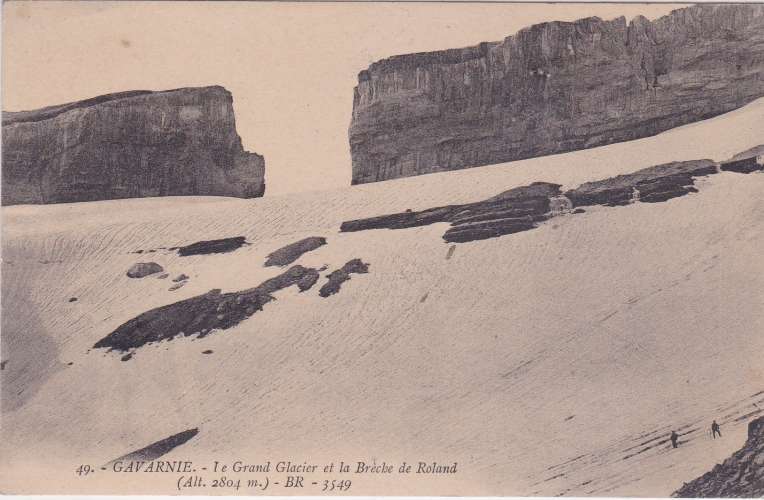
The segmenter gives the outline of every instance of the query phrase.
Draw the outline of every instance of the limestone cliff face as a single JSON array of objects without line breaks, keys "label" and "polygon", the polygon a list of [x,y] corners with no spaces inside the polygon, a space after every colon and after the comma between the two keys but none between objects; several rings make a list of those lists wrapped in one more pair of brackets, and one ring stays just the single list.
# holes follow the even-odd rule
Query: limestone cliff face
[{"label": "limestone cliff face", "polygon": [[349,135],[353,166],[352,183],[357,184],[440,171],[453,170],[587,148],[649,136],[671,128],[733,110],[764,95],[764,5],[701,5],[680,9],[652,22],[641,16],[627,23],[624,17],[607,22],[593,17],[572,22],[551,22],[533,26],[503,40],[467,48],[397,56],[374,63],[358,76]]},{"label": "limestone cliff face", "polygon": [[37,204],[140,197],[181,195],[216,195],[248,198],[262,196],[264,192],[264,160],[262,156],[244,151],[236,130],[231,93],[221,87],[179,89],[159,92],[137,91],[112,94],[82,101],[28,112],[3,112],[2,204]]}]

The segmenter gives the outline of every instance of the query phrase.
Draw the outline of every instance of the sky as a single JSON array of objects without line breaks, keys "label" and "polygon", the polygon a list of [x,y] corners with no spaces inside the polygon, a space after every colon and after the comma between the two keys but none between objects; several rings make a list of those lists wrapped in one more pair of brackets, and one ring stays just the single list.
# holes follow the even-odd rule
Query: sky
[{"label": "sky", "polygon": [[232,92],[238,132],[246,149],[266,156],[266,195],[349,186],[351,165],[347,133],[358,72],[377,60],[398,54],[453,48],[500,40],[524,27],[544,21],[569,21],[593,15],[607,20],[623,15],[629,20],[639,14],[653,19],[683,6],[674,4],[571,4],[445,3],[129,2],[40,2],[14,1],[3,3],[2,78],[2,106],[5,111],[29,110],[124,90],[161,90],[192,86],[222,85]]}]

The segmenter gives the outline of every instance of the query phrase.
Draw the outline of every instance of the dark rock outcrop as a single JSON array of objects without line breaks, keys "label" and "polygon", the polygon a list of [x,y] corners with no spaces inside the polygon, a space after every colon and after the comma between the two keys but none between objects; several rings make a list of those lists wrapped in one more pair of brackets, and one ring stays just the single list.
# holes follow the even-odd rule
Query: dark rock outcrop
[{"label": "dark rock outcrop", "polygon": [[455,243],[485,239],[532,229],[545,220],[550,216],[551,199],[559,195],[560,186],[555,184],[539,182],[506,191],[481,203],[466,205],[465,209],[452,218],[451,223],[452,227],[447,230],[443,237],[446,242]]},{"label": "dark rock outcrop", "polygon": [[402,229],[444,222],[452,224],[442,238],[447,242],[459,243],[496,237],[532,229],[552,217],[566,213],[577,214],[585,212],[577,207],[597,205],[612,206],[626,205],[636,202],[659,203],[698,191],[694,184],[696,178],[716,174],[722,169],[745,174],[764,170],[764,163],[761,156],[764,146],[759,146],[719,164],[709,160],[698,160],[670,163],[646,168],[633,173],[585,183],[574,189],[561,193],[559,184],[539,182],[511,189],[484,201],[460,205],[452,205],[433,208],[417,212],[410,211],[343,222],[339,231],[349,232],[373,229]]},{"label": "dark rock outcrop", "polygon": [[717,173],[717,164],[710,160],[698,160],[694,161],[677,162],[651,167],[629,174],[621,175],[603,180],[585,183],[578,187],[564,193],[567,198],[571,200],[573,207],[596,205],[616,206],[629,204],[637,199],[643,202],[659,202],[687,194],[695,191],[693,178]]},{"label": "dark rock outcrop", "polygon": [[95,344],[93,348],[106,348],[122,352],[137,348],[151,342],[157,342],[179,336],[192,336],[204,337],[214,330],[223,330],[233,327],[262,309],[264,305],[275,299],[272,293],[296,284],[301,292],[309,289],[319,279],[317,270],[296,265],[281,274],[262,283],[256,287],[242,291],[221,294],[219,289],[212,290],[208,293],[147,311],[123,324]]},{"label": "dark rock outcrop", "polygon": [[266,267],[271,266],[285,266],[294,262],[305,253],[312,251],[326,244],[326,239],[322,237],[308,237],[283,247],[269,254],[265,264]]},{"label": "dark rock outcrop", "polygon": [[746,174],[758,171],[764,170],[764,145],[761,145],[734,156],[733,158],[721,164],[720,169],[723,171],[727,171]]},{"label": "dark rock outcrop", "polygon": [[595,17],[571,22],[552,22],[535,25],[499,42],[488,42],[468,48],[395,56],[372,64],[357,77],[349,135],[353,166],[352,184],[359,184],[428,173],[466,168],[570,151],[640,138],[736,109],[764,95],[764,4],[709,4],[682,8],[652,22],[640,16],[628,23],[623,17],[608,22]]},{"label": "dark rock outcrop", "polygon": [[179,256],[183,256],[200,255],[218,253],[227,253],[235,250],[246,244],[246,238],[243,236],[234,237],[214,240],[206,240],[197,242],[177,249]]},{"label": "dark rock outcrop", "polygon": [[139,462],[149,462],[158,458],[166,454],[175,448],[185,443],[198,434],[198,428],[194,428],[173,435],[111,461],[109,465],[119,461],[126,462],[134,461]]},{"label": "dark rock outcrop", "polygon": [[400,229],[420,226],[443,222],[448,222],[452,225],[443,236],[447,242],[463,242],[500,236],[534,228],[539,223],[548,218],[552,199],[560,194],[560,186],[556,184],[539,182],[511,189],[487,200],[469,204],[438,207],[417,212],[406,212],[343,222],[340,231],[347,232],[381,228]]},{"label": "dark rock outcrop", "polygon": [[698,498],[727,498],[731,497],[758,498],[764,496],[764,416],[750,422],[748,428],[748,437],[744,446],[721,464],[717,464],[711,471],[692,481],[683,485],[680,489],[673,493],[673,497]]},{"label": "dark rock outcrop", "polygon": [[248,198],[262,196],[264,192],[264,161],[262,156],[244,151],[236,129],[231,94],[225,88],[217,87],[189,88],[157,92],[135,91],[111,94],[73,103],[25,112],[4,112],[2,122],[2,205],[39,204],[172,195],[216,195]]},{"label": "dark rock outcrop", "polygon": [[137,263],[131,266],[126,273],[129,278],[143,278],[143,277],[162,272],[164,267],[154,262],[149,262],[145,263],[141,262],[142,263]]},{"label": "dark rock outcrop", "polygon": [[320,296],[325,298],[336,293],[340,290],[342,283],[351,279],[350,274],[355,273],[361,274],[368,273],[369,264],[363,262],[359,259],[356,258],[349,261],[345,264],[341,268],[331,272],[327,277],[328,279],[327,283],[323,285],[319,291]]}]

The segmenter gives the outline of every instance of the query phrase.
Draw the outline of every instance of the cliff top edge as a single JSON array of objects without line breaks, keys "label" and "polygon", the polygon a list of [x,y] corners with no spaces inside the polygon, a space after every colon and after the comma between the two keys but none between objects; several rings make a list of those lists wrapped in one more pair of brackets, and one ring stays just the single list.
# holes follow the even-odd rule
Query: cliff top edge
[{"label": "cliff top edge", "polygon": [[37,122],[54,118],[59,115],[72,110],[85,108],[119,100],[154,95],[159,95],[173,93],[198,92],[212,92],[231,97],[231,92],[219,85],[199,87],[185,87],[158,91],[146,90],[132,90],[106,94],[81,100],[58,105],[54,105],[34,110],[24,111],[2,111],[2,126],[20,123]]},{"label": "cliff top edge", "polygon": [[484,57],[489,49],[511,40],[557,28],[583,28],[596,31],[603,31],[612,26],[620,26],[625,29],[631,25],[643,25],[647,24],[658,25],[666,23],[671,24],[676,21],[680,23],[687,18],[699,19],[703,16],[721,11],[733,12],[744,10],[752,15],[761,15],[764,11],[763,4],[747,3],[727,3],[723,4],[696,4],[673,10],[669,14],[650,20],[639,14],[627,23],[624,15],[610,20],[603,20],[595,15],[571,21],[546,21],[522,28],[513,34],[506,37],[501,41],[482,42],[472,46],[433,51],[394,55],[374,62],[358,74],[358,83],[369,80],[372,73],[432,64],[455,64]]}]

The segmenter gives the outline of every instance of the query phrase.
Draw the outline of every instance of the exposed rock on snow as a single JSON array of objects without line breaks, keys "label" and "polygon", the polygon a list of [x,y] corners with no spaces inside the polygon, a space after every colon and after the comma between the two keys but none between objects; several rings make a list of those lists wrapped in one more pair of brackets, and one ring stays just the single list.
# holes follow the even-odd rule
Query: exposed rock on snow
[{"label": "exposed rock on snow", "polygon": [[764,95],[764,5],[713,5],[685,7],[653,21],[640,16],[628,23],[624,16],[607,22],[595,17],[569,22],[547,22],[526,28],[500,42],[485,42],[473,47],[396,56],[373,63],[368,69],[360,72],[354,94],[349,137],[352,159],[352,184],[356,184],[504,162],[604,145],[648,136],[736,109]]},{"label": "exposed rock on snow", "polygon": [[146,263],[137,263],[130,267],[127,272],[127,276],[131,278],[142,278],[146,276],[161,272],[164,270],[162,266],[154,262],[150,262]]},{"label": "exposed rock on snow", "polygon": [[336,293],[340,290],[342,283],[350,279],[350,274],[355,273],[368,273],[369,264],[361,261],[362,260],[357,258],[349,261],[341,268],[331,272],[327,277],[329,281],[320,288],[319,293],[320,297],[327,297]]},{"label": "exposed rock on snow", "polygon": [[304,276],[297,281],[297,286],[301,292],[309,290],[319,279],[319,274],[317,270],[315,273],[313,272],[306,273]]},{"label": "exposed rock on snow", "polygon": [[[584,213],[578,207],[596,205],[612,206],[625,205],[639,201],[649,203],[662,202],[697,191],[694,185],[694,178],[716,174],[720,169],[744,173],[764,170],[760,149],[754,148],[745,154],[742,159],[719,164],[709,160],[698,160],[669,163],[643,169],[633,173],[586,183],[560,194],[560,185],[540,182],[512,189],[481,202],[445,206],[414,212],[409,210],[399,213],[343,222],[339,230],[346,232],[385,228],[390,229],[401,229],[448,221],[452,225],[443,235],[444,241],[458,243],[490,238],[532,229],[549,218],[569,212],[573,214]],[[553,201],[562,208],[552,211]]]},{"label": "exposed rock on snow", "polygon": [[304,254],[320,247],[326,244],[326,239],[322,237],[308,237],[283,247],[269,254],[264,266],[285,266],[294,262]]},{"label": "exposed rock on snow", "polygon": [[111,464],[120,461],[124,462],[137,461],[149,461],[154,460],[166,454],[175,448],[185,443],[198,434],[198,428],[193,428],[176,434],[156,442],[118,458],[108,463]]},{"label": "exposed rock on snow", "polygon": [[242,236],[213,240],[200,241],[177,249],[180,256],[201,255],[206,254],[231,252],[243,246],[246,242],[246,238]]},{"label": "exposed rock on snow", "polygon": [[560,195],[560,185],[540,182],[508,190],[483,202],[433,208],[417,212],[408,212],[343,222],[340,231],[347,232],[381,228],[398,229],[420,226],[449,221],[452,225],[443,236],[447,242],[463,242],[500,236],[534,228],[540,222],[546,219],[550,206],[550,197]]},{"label": "exposed rock on snow", "polygon": [[721,464],[717,464],[711,471],[688,483],[672,494],[675,497],[693,497],[697,498],[726,497],[744,497],[749,498],[760,497],[764,496],[764,417],[759,417],[749,423],[747,440],[744,446]]},{"label": "exposed rock on snow", "polygon": [[676,162],[647,168],[631,174],[622,175],[598,181],[584,183],[579,187],[564,193],[566,197],[570,199],[574,207],[593,205],[615,206],[628,204],[634,201],[637,192],[639,201],[648,202],[660,202],[696,191],[692,187],[694,177],[710,175],[717,173],[717,164],[710,160],[698,160],[696,161]]},{"label": "exposed rock on snow", "polygon": [[308,289],[319,279],[317,270],[296,265],[281,274],[262,283],[256,287],[238,292],[222,294],[218,288],[207,293],[148,311],[130,320],[96,343],[94,348],[107,348],[119,351],[125,351],[143,346],[147,343],[169,339],[182,334],[186,336],[196,335],[200,337],[205,336],[215,330],[224,330],[232,327],[261,310],[265,304],[275,299],[272,293],[296,284],[302,292]]},{"label": "exposed rock on snow", "polygon": [[[422,226],[442,222],[451,222],[453,226],[464,225],[450,234],[446,241],[457,241],[460,237],[459,232],[463,230],[472,231],[476,235],[481,229],[474,224],[497,219],[497,235],[516,231],[512,226],[530,229],[533,225],[534,217],[540,220],[549,208],[549,197],[560,193],[560,185],[540,182],[511,189],[482,202],[438,207],[417,212],[409,211],[395,214],[343,222],[340,231],[347,232],[383,228],[398,229]],[[498,227],[502,227],[505,232],[500,232]]]},{"label": "exposed rock on snow", "polygon": [[158,196],[189,195],[232,196],[246,198],[263,196],[264,190],[264,160],[262,156],[244,151],[236,130],[232,94],[220,86],[199,88],[187,88],[157,92],[143,91],[123,92],[33,111],[3,113],[2,204],[40,204]]},{"label": "exposed rock on snow", "polygon": [[761,145],[734,156],[731,160],[722,163],[720,168],[724,171],[730,171],[740,173],[750,173],[764,169],[764,145]]},{"label": "exposed rock on snow", "polygon": [[456,243],[484,239],[531,229],[547,218],[550,208],[550,198],[559,196],[560,186],[556,184],[538,182],[506,191],[481,203],[467,205],[451,219],[452,227],[447,230],[443,237],[445,241]]}]

